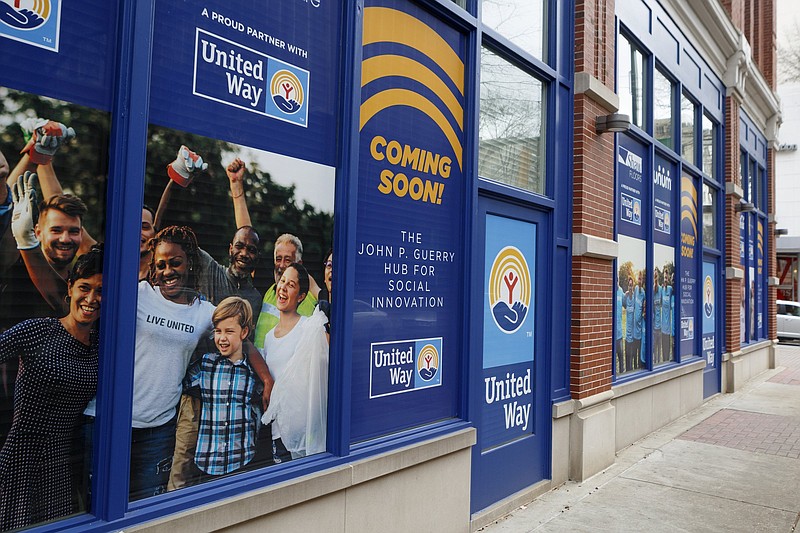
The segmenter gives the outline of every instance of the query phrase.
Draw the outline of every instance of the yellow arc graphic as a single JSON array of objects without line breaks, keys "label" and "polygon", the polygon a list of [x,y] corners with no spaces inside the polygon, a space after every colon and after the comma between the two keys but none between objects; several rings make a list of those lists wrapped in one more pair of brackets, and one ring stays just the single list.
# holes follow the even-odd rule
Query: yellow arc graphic
[{"label": "yellow arc graphic", "polygon": [[687,219],[693,228],[694,237],[697,237],[697,194],[694,186],[690,179],[682,178],[681,209],[681,220]]},{"label": "yellow arc graphic", "polygon": [[459,127],[463,131],[463,109],[456,97],[444,82],[432,71],[426,66],[413,59],[396,55],[387,54],[368,58],[362,62],[362,79],[361,84],[362,88],[374,80],[390,76],[400,76],[417,81],[428,88],[438,96],[449,110]]},{"label": "yellow arc graphic", "polygon": [[[463,109],[454,93],[433,71],[412,59],[393,54],[385,54],[364,60],[362,64],[362,87],[377,79],[392,76],[398,76],[417,80],[431,89],[441,100],[458,127],[458,132],[442,110],[428,98],[408,89],[392,88],[374,94],[361,104],[360,130],[378,113],[391,107],[404,106],[416,109],[431,118],[448,140],[459,168],[463,170],[463,148],[458,135],[463,131]],[[395,9],[380,7],[371,7],[364,10],[363,46],[383,42],[404,45],[423,53],[443,70],[463,97],[464,91],[464,64],[455,50],[432,28],[409,14]]]},{"label": "yellow arc graphic", "polygon": [[371,7],[364,10],[363,46],[379,42],[391,42],[405,45],[418,50],[428,56],[440,67],[444,70],[462,94],[464,89],[464,65],[458,55],[440,35],[424,23],[410,15],[401,11],[382,7]]},{"label": "yellow arc graphic", "polygon": [[386,90],[373,95],[361,105],[360,130],[379,112],[392,106],[407,106],[418,110],[425,114],[437,124],[446,137],[455,155],[459,168],[462,168],[462,148],[455,130],[438,107],[424,97],[415,92],[404,89],[395,88]]}]

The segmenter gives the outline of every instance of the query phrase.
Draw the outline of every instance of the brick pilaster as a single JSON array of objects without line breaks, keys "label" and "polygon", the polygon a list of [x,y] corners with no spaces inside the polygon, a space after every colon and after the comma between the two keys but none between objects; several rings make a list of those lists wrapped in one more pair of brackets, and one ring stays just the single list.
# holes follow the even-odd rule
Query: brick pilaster
[{"label": "brick pilaster", "polygon": [[[724,142],[726,155],[725,164],[725,183],[741,187],[739,138],[740,132],[740,122],[739,118],[740,104],[735,97],[727,96],[725,102],[725,121],[726,125]],[[726,340],[725,344],[728,352],[738,351],[741,346],[741,328],[743,284],[745,280],[726,277],[725,287],[726,291],[726,321],[725,332]],[[734,207],[741,201],[738,196],[726,193],[724,206],[725,244],[725,269],[734,268],[743,270],[740,257],[740,216]]]},{"label": "brick pilaster", "polygon": [[[572,269],[570,386],[573,399],[585,398],[610,389],[612,373],[613,313],[613,260],[574,256]],[[573,232],[613,240],[614,188],[614,153],[613,134],[598,135],[595,130],[596,117],[609,112],[585,94],[576,94],[574,109],[574,151]],[[592,0],[576,0],[576,17],[575,72],[588,74],[613,90],[614,85],[615,43],[614,1]]]}]

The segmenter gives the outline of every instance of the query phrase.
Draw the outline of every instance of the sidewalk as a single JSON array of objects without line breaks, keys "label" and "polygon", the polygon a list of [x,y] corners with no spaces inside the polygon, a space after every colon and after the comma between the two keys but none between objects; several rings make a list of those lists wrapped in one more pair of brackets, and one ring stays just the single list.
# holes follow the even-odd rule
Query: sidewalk
[{"label": "sidewalk", "polygon": [[512,514],[480,530],[485,533],[570,532],[787,532],[800,531],[800,378],[800,345],[779,345],[777,349],[777,368],[760,375],[736,393],[717,396],[699,408],[620,452],[613,466],[582,483],[568,483],[515,510]]}]

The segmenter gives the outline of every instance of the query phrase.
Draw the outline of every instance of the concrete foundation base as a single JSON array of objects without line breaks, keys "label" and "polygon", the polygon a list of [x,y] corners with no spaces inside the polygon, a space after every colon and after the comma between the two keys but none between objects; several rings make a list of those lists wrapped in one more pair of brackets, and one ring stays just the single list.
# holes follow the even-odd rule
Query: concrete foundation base
[{"label": "concrete foundation base", "polygon": [[775,341],[770,340],[746,346],[739,351],[723,354],[722,377],[723,392],[734,392],[740,389],[754,377],[769,369],[775,368]]},{"label": "concrete foundation base", "polygon": [[125,530],[152,533],[172,533],[179,530],[200,533],[222,530],[233,532],[280,531],[324,531],[333,533],[364,532],[372,531],[406,533],[410,531],[428,531],[466,533],[470,528],[470,501],[471,447],[475,442],[475,429],[465,429],[435,439],[325,470],[265,488],[130,528]]},{"label": "concrete foundation base", "polygon": [[575,401],[577,408],[570,421],[570,455],[569,475],[572,480],[584,480],[601,471],[614,462],[615,454],[614,444],[616,439],[615,434],[615,409],[611,402],[613,395],[610,390],[589,398]]}]

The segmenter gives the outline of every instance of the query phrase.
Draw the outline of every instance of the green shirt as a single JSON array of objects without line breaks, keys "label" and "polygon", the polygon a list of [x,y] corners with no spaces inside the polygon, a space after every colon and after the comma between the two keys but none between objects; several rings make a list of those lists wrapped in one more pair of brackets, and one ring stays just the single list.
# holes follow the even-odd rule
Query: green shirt
[{"label": "green shirt", "polygon": [[[277,299],[276,286],[274,283],[267,291],[264,296],[261,309],[255,329],[255,346],[262,351],[264,347],[264,341],[266,334],[278,324],[279,320],[279,312],[276,306]],[[302,316],[311,316],[317,304],[317,298],[309,292],[304,299],[298,306],[298,313]]]}]

